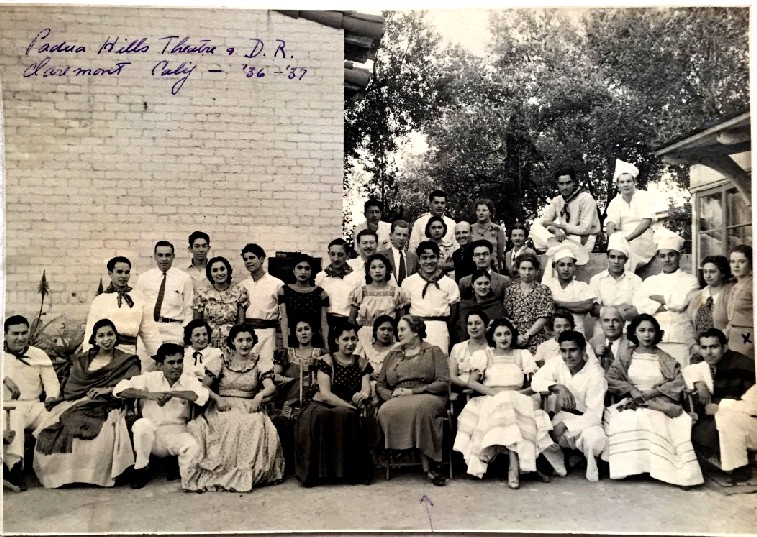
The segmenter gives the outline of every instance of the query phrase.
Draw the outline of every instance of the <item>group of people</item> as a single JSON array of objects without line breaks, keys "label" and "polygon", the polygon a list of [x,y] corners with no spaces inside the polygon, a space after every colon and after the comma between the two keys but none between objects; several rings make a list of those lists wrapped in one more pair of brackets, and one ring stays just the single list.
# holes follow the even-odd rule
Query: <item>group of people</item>
[{"label": "group of people", "polygon": [[[197,230],[187,238],[192,260],[185,272],[174,267],[175,248],[161,240],[154,245],[155,268],[142,273],[132,289],[130,259],[117,255],[106,264],[111,283],[94,299],[87,318],[83,348],[59,378],[44,351],[28,345],[29,322],[19,315],[5,319],[4,392],[11,426],[4,431],[4,473],[7,482],[23,487],[24,431],[32,431],[36,440],[33,458],[34,471],[45,488],[80,482],[112,487],[120,475],[128,475],[133,488],[142,488],[150,478],[151,458],[178,457],[167,471],[187,491],[244,490],[281,481],[289,464],[305,487],[328,482],[370,483],[376,452],[416,450],[426,479],[441,486],[445,421],[453,413],[454,446],[472,476],[482,477],[497,454],[509,456],[508,486],[518,489],[523,472],[565,475],[578,453],[586,463],[586,478],[596,482],[605,467],[613,480],[640,473],[687,488],[703,482],[696,452],[717,459],[736,481],[749,476],[747,450],[757,447],[750,246],[736,246],[729,255],[704,258],[700,281],[680,269],[682,240],[671,232],[653,232],[648,193],[636,189],[637,168],[618,160],[615,176],[620,192],[607,209],[607,269],[593,276],[588,284],[576,279],[576,268],[587,263],[600,229],[595,200],[579,186],[572,167],[554,172],[559,193],[530,228],[518,223],[508,233],[496,222],[490,200],[476,202],[474,223],[456,222],[446,215],[447,194],[439,190],[429,193],[429,212],[414,221],[382,222],[380,204],[372,199],[365,203],[366,222],[355,229],[356,258],[350,259],[348,243],[339,237],[328,244],[328,264],[316,274],[316,260],[304,254],[293,259],[290,284],[266,272],[264,248],[247,243],[240,253],[249,277],[234,282],[231,263],[223,256],[209,258],[210,236]],[[635,273],[657,255],[663,272],[643,280]],[[694,404],[684,409],[686,395],[693,396]]]}]

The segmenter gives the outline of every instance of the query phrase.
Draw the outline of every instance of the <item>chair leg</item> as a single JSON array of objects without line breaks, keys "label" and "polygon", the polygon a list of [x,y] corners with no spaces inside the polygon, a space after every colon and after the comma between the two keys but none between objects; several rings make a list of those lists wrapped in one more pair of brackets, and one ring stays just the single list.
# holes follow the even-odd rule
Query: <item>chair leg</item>
[{"label": "chair leg", "polygon": [[390,478],[390,474],[391,456],[390,451],[389,449],[385,449],[384,454],[384,462],[386,474],[386,480],[388,481]]}]

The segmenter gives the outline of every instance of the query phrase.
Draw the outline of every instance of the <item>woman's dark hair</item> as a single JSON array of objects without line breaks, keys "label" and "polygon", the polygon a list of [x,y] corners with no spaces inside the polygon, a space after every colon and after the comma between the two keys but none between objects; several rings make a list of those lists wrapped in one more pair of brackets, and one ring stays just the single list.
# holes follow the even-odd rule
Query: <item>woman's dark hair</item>
[{"label": "woman's dark hair", "polygon": [[377,317],[373,324],[372,330],[373,334],[373,340],[376,341],[377,337],[378,328],[383,324],[387,322],[391,324],[393,333],[396,340],[397,333],[395,319],[388,315],[381,315]]},{"label": "woman's dark hair", "polygon": [[651,314],[640,314],[631,321],[627,328],[627,339],[637,346],[640,344],[637,337],[636,338],[635,332],[641,322],[648,321],[652,323],[655,329],[655,338],[653,342],[655,346],[662,341],[664,333],[658,321]]},{"label": "woman's dark hair", "polygon": [[510,229],[510,237],[513,231],[517,229],[525,231],[524,232],[526,240],[529,236],[529,232],[528,229],[525,225],[525,224],[519,222],[515,222]]},{"label": "woman's dark hair", "polygon": [[[719,255],[713,255],[711,256],[706,256],[701,263],[701,269],[703,269],[705,264],[709,263],[715,265],[716,267],[722,275],[724,284],[732,281],[733,277],[730,266],[729,260],[725,256]],[[700,288],[705,288],[707,285],[704,280],[702,270],[697,272],[697,277],[699,282]]]},{"label": "woman's dark hair", "polygon": [[92,332],[89,338],[89,343],[95,347],[95,336],[98,330],[106,326],[110,326],[114,332],[116,337],[114,347],[120,343],[120,336],[118,331],[113,321],[107,318],[99,320],[95,322],[93,327]]},{"label": "woman's dark hair", "polygon": [[570,330],[575,330],[575,320],[573,314],[569,311],[561,308],[557,308],[554,312],[550,319],[549,324],[550,328],[554,331],[554,323],[557,318],[568,320],[570,325]]},{"label": "woman's dark hair", "polygon": [[388,259],[382,254],[373,253],[366,261],[364,267],[365,277],[365,281],[368,285],[373,282],[373,280],[370,275],[370,266],[372,262],[376,260],[380,260],[384,265],[386,273],[384,281],[386,282],[390,281],[392,277],[392,273],[391,266]]},{"label": "woman's dark hair", "polygon": [[227,277],[226,282],[230,283],[232,279],[232,274],[233,270],[231,265],[229,261],[224,257],[220,256],[216,256],[208,261],[205,267],[206,277],[211,284],[211,286],[214,282],[212,275],[211,269],[213,265],[218,262],[222,262],[226,268],[227,272]]},{"label": "woman's dark hair", "polygon": [[481,269],[477,269],[471,276],[470,282],[470,286],[465,289],[461,294],[461,298],[467,299],[474,299],[475,297],[474,283],[478,278],[483,277],[487,278],[491,283],[491,275],[485,270]]},{"label": "woman's dark hair", "polygon": [[421,317],[414,315],[407,314],[402,316],[399,320],[404,320],[409,326],[412,332],[418,335],[421,340],[425,340],[427,336],[426,327],[425,321]]},{"label": "woman's dark hair", "polygon": [[730,253],[740,253],[744,255],[747,259],[749,263],[750,269],[751,271],[753,264],[753,250],[751,246],[745,244],[741,244],[736,246],[732,249]]},{"label": "woman's dark hair", "polygon": [[440,255],[440,250],[439,246],[436,242],[429,240],[425,240],[420,242],[416,249],[416,254],[419,258],[427,250],[431,250],[438,258]]},{"label": "woman's dark hair", "polygon": [[496,346],[493,340],[494,333],[498,327],[505,326],[511,331],[512,337],[510,348],[516,348],[518,335],[518,331],[514,324],[506,317],[502,317],[492,321],[489,325],[486,332],[486,338],[489,346],[493,348]]},{"label": "woman's dark hair", "polygon": [[479,317],[482,321],[485,327],[489,324],[490,321],[487,314],[482,310],[476,309],[472,309],[466,313],[465,317],[466,329],[467,331],[467,325],[468,321],[471,316],[475,316]]},{"label": "woman's dark hair", "polygon": [[299,319],[293,324],[292,328],[293,338],[296,346],[299,347],[299,341],[296,336],[296,331],[297,325],[301,324],[302,323],[307,324],[310,328],[312,333],[314,334],[315,330],[312,324],[309,320],[305,319]]},{"label": "woman's dark hair", "polygon": [[357,325],[348,321],[338,321],[333,330],[330,332],[329,337],[331,339],[334,349],[338,349],[338,340],[341,335],[346,332],[350,331],[354,331],[356,335],[359,329]]},{"label": "woman's dark hair", "polygon": [[436,216],[432,216],[427,222],[425,228],[425,237],[430,238],[430,230],[432,223],[436,222],[440,222],[443,227],[443,236],[447,235],[448,227],[442,217]]},{"label": "woman's dark hair", "polygon": [[531,262],[535,270],[540,270],[541,266],[538,257],[532,253],[527,252],[520,255],[515,258],[514,263],[516,270],[519,269],[522,262],[527,261]]},{"label": "woman's dark hair", "polygon": [[232,326],[226,341],[228,347],[234,350],[236,350],[233,340],[241,333],[247,332],[251,334],[253,342],[253,346],[257,344],[259,339],[255,332],[254,328],[248,323],[243,323]]},{"label": "woman's dark hair", "polygon": [[298,253],[293,257],[292,264],[292,274],[294,274],[294,270],[298,264],[303,263],[307,263],[311,270],[311,276],[309,280],[310,285],[315,285],[315,262],[314,258],[306,254]]},{"label": "woman's dark hair", "polygon": [[198,328],[204,327],[206,328],[209,340],[211,335],[211,328],[208,322],[202,319],[192,319],[184,328],[184,343],[187,347],[191,345],[191,339],[193,331]]}]

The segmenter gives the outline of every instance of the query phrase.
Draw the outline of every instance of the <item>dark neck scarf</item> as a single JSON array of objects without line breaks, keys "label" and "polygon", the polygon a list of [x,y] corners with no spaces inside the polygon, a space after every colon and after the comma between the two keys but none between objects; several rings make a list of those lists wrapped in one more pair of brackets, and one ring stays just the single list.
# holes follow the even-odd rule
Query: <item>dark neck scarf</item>
[{"label": "dark neck scarf", "polygon": [[197,366],[198,360],[202,363],[203,354],[199,351],[194,351],[193,354],[194,362],[194,366]]},{"label": "dark neck scarf", "polygon": [[425,298],[426,293],[428,288],[432,285],[439,289],[440,289],[438,282],[444,275],[441,269],[437,269],[432,275],[427,277],[421,270],[417,273],[426,283],[422,291],[422,298]]},{"label": "dark neck scarf", "polygon": [[559,214],[564,217],[565,221],[564,223],[569,223],[570,219],[570,211],[568,206],[570,202],[572,202],[583,190],[579,185],[566,199],[563,195],[564,205]]},{"label": "dark neck scarf", "polygon": [[332,277],[343,279],[346,275],[350,274],[353,270],[351,266],[347,264],[345,264],[343,269],[340,271],[335,270],[332,265],[328,265],[324,270],[327,276]]},{"label": "dark neck scarf", "polygon": [[29,348],[27,344],[22,351],[12,351],[8,348],[7,344],[4,340],[3,344],[3,348],[4,352],[8,353],[14,356],[17,360],[21,362],[25,365],[29,366],[31,365],[26,359],[30,358],[26,354]]},{"label": "dark neck scarf", "polygon": [[127,285],[124,289],[117,289],[114,285],[112,281],[104,291],[104,293],[118,293],[117,300],[119,309],[122,305],[122,301],[126,302],[126,303],[130,308],[134,307],[134,300],[127,294],[133,289]]}]

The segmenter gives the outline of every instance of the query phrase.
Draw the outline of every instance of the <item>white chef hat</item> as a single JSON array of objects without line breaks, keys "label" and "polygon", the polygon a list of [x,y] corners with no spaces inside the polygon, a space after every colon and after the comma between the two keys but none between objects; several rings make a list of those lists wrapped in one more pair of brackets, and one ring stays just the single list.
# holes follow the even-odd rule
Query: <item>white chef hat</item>
[{"label": "white chef hat", "polygon": [[624,235],[620,232],[616,232],[609,236],[608,240],[607,251],[614,250],[620,252],[628,258],[630,254],[630,248],[627,240]]},{"label": "white chef hat", "polygon": [[657,251],[666,250],[674,250],[678,252],[682,252],[684,241],[679,235],[665,228],[662,228],[654,233],[654,242],[657,242]]},{"label": "white chef hat", "polygon": [[614,180],[617,180],[620,175],[626,173],[631,174],[635,180],[638,177],[639,171],[637,167],[631,163],[625,162],[619,159],[616,159],[615,169],[614,174]]},{"label": "white chef hat", "polygon": [[566,257],[571,257],[576,261],[576,265],[584,265],[588,263],[589,259],[588,253],[583,246],[569,239],[567,239],[559,244],[551,247],[547,250],[546,255],[553,260],[556,261]]}]

